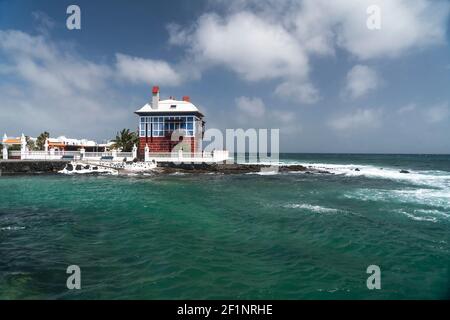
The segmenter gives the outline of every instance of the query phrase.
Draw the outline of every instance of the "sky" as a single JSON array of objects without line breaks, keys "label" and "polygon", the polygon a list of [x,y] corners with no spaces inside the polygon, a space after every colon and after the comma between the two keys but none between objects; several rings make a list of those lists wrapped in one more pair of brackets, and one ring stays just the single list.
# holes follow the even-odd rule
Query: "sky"
[{"label": "sky", "polygon": [[[159,84],[162,98],[189,95],[193,103],[206,115],[206,127],[222,129],[255,128],[280,129],[280,151],[285,152],[367,153],[450,153],[450,0],[264,0],[90,1],[0,1],[0,134],[37,136],[44,130],[55,136],[93,139],[103,142],[114,137],[116,132],[123,128],[137,129],[138,120],[134,112],[151,100],[151,87]],[[77,4],[81,11],[81,30],[69,30],[66,25],[68,5]],[[368,28],[373,11],[366,12],[373,5],[380,9],[379,28]]]}]

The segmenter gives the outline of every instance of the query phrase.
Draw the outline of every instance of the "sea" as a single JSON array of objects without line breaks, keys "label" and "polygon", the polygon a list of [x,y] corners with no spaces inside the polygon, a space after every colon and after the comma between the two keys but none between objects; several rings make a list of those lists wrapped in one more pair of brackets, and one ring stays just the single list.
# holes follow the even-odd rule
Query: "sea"
[{"label": "sea", "polygon": [[[0,177],[0,299],[439,299],[450,299],[450,155],[312,154],[281,154],[280,163],[289,165],[298,164],[329,173],[304,172],[241,174],[186,174],[110,176],[23,175]],[[71,273],[68,266],[78,266],[80,289],[69,289],[67,285]]]}]

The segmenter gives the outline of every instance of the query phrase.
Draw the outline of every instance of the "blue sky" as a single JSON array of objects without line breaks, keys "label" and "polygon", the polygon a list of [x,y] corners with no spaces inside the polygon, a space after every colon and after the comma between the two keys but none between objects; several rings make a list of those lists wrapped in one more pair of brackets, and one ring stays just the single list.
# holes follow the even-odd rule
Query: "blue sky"
[{"label": "blue sky", "polygon": [[[0,1],[0,131],[13,135],[27,134],[35,136],[46,129],[53,136],[64,135],[77,138],[109,139],[122,127],[137,128],[137,120],[133,112],[151,99],[151,86],[160,85],[162,97],[190,95],[191,99],[206,115],[207,128],[280,128],[281,152],[371,152],[404,153],[450,153],[450,94],[449,1],[408,0],[336,1],[317,0],[215,1],[190,1]],[[81,9],[81,30],[67,30],[66,25],[66,7],[76,3]],[[381,7],[381,30],[369,30],[366,25],[368,6],[373,4]]]}]

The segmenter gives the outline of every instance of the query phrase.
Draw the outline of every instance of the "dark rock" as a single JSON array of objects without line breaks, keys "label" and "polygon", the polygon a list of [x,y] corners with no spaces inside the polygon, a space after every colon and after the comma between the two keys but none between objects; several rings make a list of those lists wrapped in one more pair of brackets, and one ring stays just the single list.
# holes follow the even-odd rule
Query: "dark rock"
[{"label": "dark rock", "polygon": [[66,165],[68,161],[43,161],[35,160],[37,161],[23,160],[2,160],[0,163],[0,170],[4,175],[23,174],[54,174],[58,171],[63,169]]},{"label": "dark rock", "polygon": [[405,170],[401,170],[400,173],[411,173],[409,171]]},{"label": "dark rock", "polygon": [[359,168],[355,168],[357,169],[354,169],[354,171],[358,171],[359,173],[360,169]]}]

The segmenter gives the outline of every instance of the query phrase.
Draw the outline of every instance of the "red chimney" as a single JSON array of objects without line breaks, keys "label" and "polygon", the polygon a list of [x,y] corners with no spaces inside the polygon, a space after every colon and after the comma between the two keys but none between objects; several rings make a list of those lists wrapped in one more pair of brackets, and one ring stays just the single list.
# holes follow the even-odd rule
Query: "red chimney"
[{"label": "red chimney", "polygon": [[188,96],[183,96],[182,100],[186,102],[190,102],[190,97]]}]

